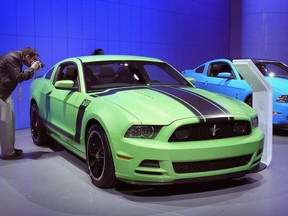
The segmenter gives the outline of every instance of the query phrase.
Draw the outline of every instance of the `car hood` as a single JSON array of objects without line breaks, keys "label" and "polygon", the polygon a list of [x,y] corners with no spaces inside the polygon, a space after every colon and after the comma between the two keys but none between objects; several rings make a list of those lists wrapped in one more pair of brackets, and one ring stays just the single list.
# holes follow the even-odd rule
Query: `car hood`
[{"label": "car hood", "polygon": [[[203,90],[190,87],[188,88],[183,88],[167,86],[149,86],[151,87],[128,88],[116,89],[110,90],[104,93],[96,94],[100,97],[119,106],[137,118],[144,124],[170,124],[176,120],[188,118],[195,118],[195,122],[203,122],[218,118],[222,120],[231,120],[232,116],[236,114],[242,114],[247,112],[251,112],[251,108],[243,103],[224,96]],[[213,98],[213,100],[207,99],[209,98]]]},{"label": "car hood", "polygon": [[274,91],[277,90],[283,94],[287,94],[288,92],[288,87],[287,82],[288,84],[287,76],[286,78],[274,77],[266,77],[266,79],[273,89]]}]

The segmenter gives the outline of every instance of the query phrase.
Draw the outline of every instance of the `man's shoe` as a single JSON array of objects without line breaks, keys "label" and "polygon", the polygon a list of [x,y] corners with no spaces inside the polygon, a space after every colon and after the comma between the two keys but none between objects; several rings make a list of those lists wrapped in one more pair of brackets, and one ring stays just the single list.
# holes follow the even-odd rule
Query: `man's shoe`
[{"label": "man's shoe", "polygon": [[22,149],[18,149],[14,148],[14,151],[18,154],[23,154],[23,150]]},{"label": "man's shoe", "polygon": [[8,156],[3,156],[2,159],[5,160],[11,160],[22,159],[23,157],[23,150],[22,152],[20,151],[17,152],[16,149],[15,151],[12,155]]}]

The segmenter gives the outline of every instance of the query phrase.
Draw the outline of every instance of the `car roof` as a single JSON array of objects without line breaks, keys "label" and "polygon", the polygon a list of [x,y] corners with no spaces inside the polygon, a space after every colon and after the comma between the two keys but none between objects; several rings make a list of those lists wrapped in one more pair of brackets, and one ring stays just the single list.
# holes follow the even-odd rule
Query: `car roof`
[{"label": "car roof", "polygon": [[280,63],[282,62],[274,60],[262,59],[253,59],[251,60],[255,63]]},{"label": "car roof", "polygon": [[255,63],[267,62],[266,63],[268,62],[273,63],[281,62],[280,61],[268,59],[264,59],[250,58],[236,58],[233,60],[242,59],[250,59]]},{"label": "car roof", "polygon": [[161,60],[156,58],[141,56],[123,55],[108,55],[104,54],[106,55],[97,55],[81,56],[70,58],[65,59],[64,61],[66,61],[78,59],[84,63],[90,62],[101,61],[118,61],[116,60],[123,61],[147,61],[160,62],[164,62]]}]

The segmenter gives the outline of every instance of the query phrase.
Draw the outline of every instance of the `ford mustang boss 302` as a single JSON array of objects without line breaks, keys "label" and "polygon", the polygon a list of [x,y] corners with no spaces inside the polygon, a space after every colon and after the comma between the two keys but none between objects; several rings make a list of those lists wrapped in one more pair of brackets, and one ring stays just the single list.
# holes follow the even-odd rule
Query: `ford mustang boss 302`
[{"label": "ford mustang boss 302", "polygon": [[249,173],[259,171],[263,165],[260,161],[262,156],[264,135],[258,126],[258,116],[252,108],[243,102],[232,98],[196,88],[175,69],[167,63],[154,58],[131,56],[103,55],[99,56],[84,56],[65,59],[56,64],[41,77],[33,80],[30,91],[30,119],[32,139],[37,146],[46,145],[55,140],[69,150],[85,160],[93,185],[104,188],[114,187],[118,181],[139,184],[167,184],[242,177]]}]

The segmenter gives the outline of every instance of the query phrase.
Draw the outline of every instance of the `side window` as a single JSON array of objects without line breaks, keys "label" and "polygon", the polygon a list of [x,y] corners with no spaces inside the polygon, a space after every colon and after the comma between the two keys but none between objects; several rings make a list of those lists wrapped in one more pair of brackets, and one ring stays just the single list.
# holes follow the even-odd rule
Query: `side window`
[{"label": "side window", "polygon": [[210,64],[208,68],[207,76],[213,77],[217,77],[219,72],[219,67],[217,63],[212,63],[214,64]]},{"label": "side window", "polygon": [[58,70],[55,81],[64,80],[71,80],[73,81],[75,86],[79,86],[79,82],[78,69],[76,64],[69,64],[65,63],[67,64],[60,65],[57,70]]},{"label": "side window", "polygon": [[231,73],[231,68],[228,64],[224,63],[220,65],[219,69],[219,73],[223,72],[226,73]]},{"label": "side window", "polygon": [[204,67],[204,65],[199,67],[194,71],[197,73],[203,73],[205,65]]},{"label": "side window", "polygon": [[62,71],[62,79],[65,80],[71,80],[75,82],[78,77],[78,73],[77,66],[75,65],[68,65],[64,67]]},{"label": "side window", "polygon": [[207,76],[219,78],[234,78],[235,76],[230,65],[228,63],[224,62],[216,62],[211,64],[208,69]]},{"label": "side window", "polygon": [[237,78],[236,77],[231,67],[228,63],[224,62],[223,63],[219,65],[219,72],[218,76],[222,78],[233,79]]}]

